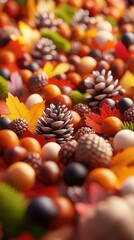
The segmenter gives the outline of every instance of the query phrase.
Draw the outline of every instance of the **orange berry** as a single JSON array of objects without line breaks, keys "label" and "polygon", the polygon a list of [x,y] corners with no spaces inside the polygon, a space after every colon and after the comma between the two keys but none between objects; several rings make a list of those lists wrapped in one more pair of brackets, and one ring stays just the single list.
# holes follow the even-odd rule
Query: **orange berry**
[{"label": "orange berry", "polygon": [[14,147],[15,146],[19,145],[19,141],[18,137],[15,132],[11,131],[13,130],[4,129],[2,130],[0,130],[0,150],[3,150]]},{"label": "orange berry", "polygon": [[30,152],[36,152],[41,153],[41,148],[40,144],[35,138],[31,137],[24,137],[22,140],[21,138],[20,145],[21,146],[25,148]]},{"label": "orange berry", "polygon": [[74,110],[70,110],[70,111],[72,115],[72,122],[71,120],[70,124],[75,124],[73,126],[75,131],[78,129],[79,125],[79,123],[81,119],[80,115],[75,111]]},{"label": "orange berry", "polygon": [[24,69],[20,71],[21,76],[24,84],[28,84],[27,83],[29,79],[32,75],[32,72],[31,71],[27,69]]},{"label": "orange berry", "polygon": [[69,74],[68,72],[67,77],[71,82],[73,84],[76,86],[78,86],[78,85],[81,81],[81,77],[78,73],[74,72],[70,73]]},{"label": "orange berry", "polygon": [[47,84],[44,88],[44,92],[45,100],[50,103],[55,96],[56,98],[56,96],[61,94],[61,91],[59,87],[54,84]]},{"label": "orange berry", "polygon": [[61,104],[65,104],[69,110],[70,109],[72,108],[72,101],[70,97],[64,94],[60,94],[62,95],[57,95],[52,101],[53,104],[57,106],[58,105],[61,103]]},{"label": "orange berry", "polygon": [[75,212],[74,207],[71,201],[64,197],[63,197],[60,196],[55,199],[55,202],[59,210],[59,213],[57,217],[53,222],[52,220],[52,226],[57,227],[64,225],[68,223],[72,222],[73,218],[74,220]]},{"label": "orange berry", "polygon": [[109,169],[105,168],[97,168],[93,170],[89,173],[88,178],[91,181],[97,182],[99,184],[103,187],[108,190],[114,190],[118,188],[119,186],[119,181],[117,177],[114,172]]},{"label": "orange berry", "polygon": [[21,191],[25,191],[29,190],[34,186],[35,180],[35,172],[33,168],[28,164],[24,162],[17,162],[10,165],[5,173],[4,180],[11,185],[17,189]]},{"label": "orange berry", "polygon": [[112,136],[114,135],[120,130],[121,130],[122,125],[122,121],[118,118],[113,116],[109,116],[111,117],[107,117],[106,120],[105,118],[102,124],[102,132],[105,134],[109,134],[107,135]]},{"label": "orange berry", "polygon": [[2,50],[0,53],[0,63],[5,64],[15,63],[16,59],[16,58],[13,52],[12,52],[8,50]]}]

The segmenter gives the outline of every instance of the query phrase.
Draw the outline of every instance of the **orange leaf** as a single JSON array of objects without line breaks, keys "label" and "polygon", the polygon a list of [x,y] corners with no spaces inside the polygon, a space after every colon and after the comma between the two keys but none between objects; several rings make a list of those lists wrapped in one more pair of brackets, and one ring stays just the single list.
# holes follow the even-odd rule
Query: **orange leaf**
[{"label": "orange leaf", "polygon": [[18,58],[22,57],[24,53],[24,51],[23,47],[24,49],[23,45],[18,41],[20,40],[10,40],[10,41],[5,48],[6,49],[11,51],[15,54],[16,58]]},{"label": "orange leaf", "polygon": [[85,117],[86,126],[88,126],[92,128],[96,133],[100,133],[101,134],[102,133],[102,129],[101,126],[102,122],[100,116],[98,114],[92,113],[88,113],[90,114],[86,114],[84,115]]}]

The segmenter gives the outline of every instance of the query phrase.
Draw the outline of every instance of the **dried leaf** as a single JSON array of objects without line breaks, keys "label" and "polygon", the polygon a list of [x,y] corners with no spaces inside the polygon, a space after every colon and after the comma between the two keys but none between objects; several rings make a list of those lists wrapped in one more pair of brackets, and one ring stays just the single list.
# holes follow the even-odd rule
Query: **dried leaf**
[{"label": "dried leaf", "polygon": [[23,118],[27,121],[29,126],[29,130],[32,132],[35,132],[35,125],[37,122],[38,118],[42,116],[42,112],[44,109],[45,108],[44,101],[40,103],[34,104],[30,110],[28,110],[24,104],[19,101],[18,97],[15,97],[9,93],[8,96],[7,100],[6,98],[6,103],[8,107],[10,114],[11,115],[2,115],[7,117],[11,120],[13,120],[17,118]]},{"label": "dried leaf", "polygon": [[10,81],[6,82],[8,83],[9,91],[12,95],[19,96],[21,95],[23,86],[23,82],[21,77],[19,73],[18,72],[14,72],[12,73],[11,73],[10,77]]},{"label": "dried leaf", "polygon": [[43,70],[47,75],[49,77],[50,77],[54,68],[54,66],[51,62],[47,62],[44,67]]},{"label": "dried leaf", "polygon": [[104,103],[100,109],[101,119],[103,120],[108,117],[113,116],[114,116],[122,120],[123,118],[123,116],[116,107],[113,109],[110,108],[110,106]]}]

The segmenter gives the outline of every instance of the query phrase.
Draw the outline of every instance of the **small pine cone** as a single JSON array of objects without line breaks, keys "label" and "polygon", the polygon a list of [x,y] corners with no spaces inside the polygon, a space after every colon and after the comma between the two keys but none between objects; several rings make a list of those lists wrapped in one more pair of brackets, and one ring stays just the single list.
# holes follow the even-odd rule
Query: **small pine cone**
[{"label": "small pine cone", "polygon": [[41,38],[35,45],[32,50],[31,54],[33,58],[33,59],[41,61],[46,60],[53,60],[57,54],[56,47],[56,46],[51,39],[45,38]]},{"label": "small pine cone", "polygon": [[41,73],[36,73],[32,75],[32,76],[29,80],[27,85],[28,89],[31,93],[37,93],[41,92],[44,88],[45,85],[48,84],[48,79],[47,75],[43,72],[39,72]]},{"label": "small pine cone", "polygon": [[66,165],[70,163],[75,161],[75,151],[77,144],[78,143],[74,140],[70,140],[72,141],[69,141],[61,146],[61,148],[59,152],[59,156],[60,162],[64,165]]},{"label": "small pine cone", "polygon": [[81,136],[82,137],[84,134],[90,134],[91,132],[91,134],[95,133],[94,130],[93,130],[89,127],[80,127],[82,128],[78,129],[74,136],[74,138],[77,142]]},{"label": "small pine cone", "polygon": [[76,161],[86,164],[89,168],[106,167],[108,166],[111,160],[112,154],[112,149],[110,144],[101,137],[96,134],[85,134],[78,140],[78,144],[76,148],[76,152],[75,157]]},{"label": "small pine cone", "polygon": [[71,113],[66,106],[67,105],[61,105],[55,106],[54,104],[50,104],[50,108],[45,108],[47,109],[43,112],[43,116],[42,117],[38,119],[38,122],[36,126],[36,130],[37,134],[42,135],[47,139],[54,138],[56,139],[57,143],[62,144],[72,139],[72,135],[74,130],[73,128],[73,124],[70,124],[72,117]]},{"label": "small pine cone", "polygon": [[66,191],[65,196],[66,197],[70,199],[73,203],[82,202],[87,202],[87,192],[85,188],[84,187],[74,186],[69,186]]},{"label": "small pine cone", "polygon": [[26,120],[22,118],[18,118],[12,121],[11,122],[10,124],[9,122],[8,129],[9,129],[15,132],[18,136],[18,137],[22,137],[20,136],[22,135],[24,131],[28,129],[28,124]]},{"label": "small pine cone", "polygon": [[129,108],[124,112],[124,121],[133,122],[134,122],[134,106],[133,106]]},{"label": "small pine cone", "polygon": [[118,79],[114,80],[112,75],[111,73],[113,72],[109,71],[107,73],[105,69],[104,68],[101,72],[97,71],[93,71],[92,76],[93,76],[93,80],[89,78],[89,77],[84,80],[85,85],[87,88],[86,92],[90,95],[87,96],[88,103],[90,108],[94,109],[98,108],[101,101],[106,98],[111,98],[119,94],[123,95],[122,94],[124,90],[121,86],[118,85]]},{"label": "small pine cone", "polygon": [[75,111],[82,117],[85,115],[83,114],[87,114],[91,112],[91,110],[87,104],[79,103],[75,105],[73,109]]},{"label": "small pine cone", "polygon": [[75,14],[73,19],[72,26],[80,26],[80,27],[84,29],[82,30],[87,30],[90,23],[95,23],[95,18],[89,16],[89,11],[87,10],[82,9],[78,10]]},{"label": "small pine cone", "polygon": [[45,28],[46,28],[52,31],[57,31],[58,27],[63,23],[63,20],[59,18],[55,18],[55,17],[54,13],[50,12],[51,13],[45,12],[40,12],[42,13],[37,13],[35,17],[35,23],[38,29]]}]

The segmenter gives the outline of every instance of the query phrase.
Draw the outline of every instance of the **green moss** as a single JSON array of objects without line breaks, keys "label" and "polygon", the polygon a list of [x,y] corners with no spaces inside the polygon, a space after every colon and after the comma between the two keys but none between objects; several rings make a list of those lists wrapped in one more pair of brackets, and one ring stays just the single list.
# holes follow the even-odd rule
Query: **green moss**
[{"label": "green moss", "polygon": [[69,52],[71,49],[71,43],[69,41],[64,38],[59,34],[50,30],[48,30],[44,28],[42,29],[41,30],[41,34],[43,37],[48,38],[52,40],[56,46],[56,48],[58,51]]},{"label": "green moss", "polygon": [[6,184],[2,182],[0,182],[0,222],[2,223],[4,235],[5,239],[9,239],[6,237],[11,237],[15,236],[19,234],[23,227],[24,220],[27,207],[27,205],[25,199],[22,194],[18,192],[13,188]]},{"label": "green moss", "polygon": [[1,76],[0,77],[0,99],[5,99],[7,97],[9,90],[8,89],[8,85],[5,79]]}]

